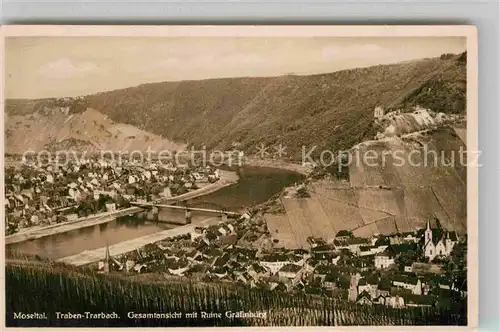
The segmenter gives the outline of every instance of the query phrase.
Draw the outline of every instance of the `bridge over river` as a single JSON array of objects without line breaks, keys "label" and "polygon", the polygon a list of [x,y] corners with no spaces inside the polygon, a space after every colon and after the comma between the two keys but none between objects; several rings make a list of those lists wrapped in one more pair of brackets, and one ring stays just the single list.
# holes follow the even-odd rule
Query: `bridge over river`
[{"label": "bridge over river", "polygon": [[[227,220],[228,217],[237,217],[241,216],[241,213],[220,209],[214,209],[198,207],[183,206],[148,202],[131,202],[131,205],[145,209],[143,213],[138,214],[147,220],[177,224],[187,224],[191,222],[194,215],[208,215],[219,216],[222,221]],[[184,217],[178,216],[174,220],[172,217],[174,211],[180,211],[184,212]]]},{"label": "bridge over river", "polygon": [[[84,218],[62,224],[52,225],[23,232],[6,237],[6,251],[18,252],[57,260],[67,257],[63,261],[70,263],[74,261],[92,263],[94,257],[100,256],[95,251],[110,244],[111,255],[115,255],[123,252],[126,248],[128,252],[147,244],[171,237],[192,232],[196,226],[213,225],[225,220],[229,217],[240,217],[239,213],[234,212],[197,208],[192,209],[180,206],[160,204],[156,205],[152,204],[137,203],[137,206]],[[161,210],[160,217],[155,220],[152,212],[155,208]],[[190,215],[189,221],[185,218],[188,210]]]}]

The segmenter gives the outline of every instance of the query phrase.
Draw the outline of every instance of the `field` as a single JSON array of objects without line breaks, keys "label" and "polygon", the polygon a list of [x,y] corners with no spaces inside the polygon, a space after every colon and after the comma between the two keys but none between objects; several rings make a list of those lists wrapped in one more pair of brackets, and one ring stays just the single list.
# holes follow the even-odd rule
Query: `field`
[{"label": "field", "polygon": [[[172,142],[188,142],[198,147],[226,149],[231,148],[234,142],[238,142],[247,155],[255,153],[257,147],[261,145],[270,146],[282,143],[287,146],[287,156],[299,161],[302,154],[302,146],[309,148],[316,146],[313,156],[319,158],[320,151],[326,149],[333,151],[345,150],[362,141],[373,138],[377,131],[373,124],[373,110],[378,104],[387,110],[406,109],[418,105],[436,112],[453,113],[463,113],[465,109],[465,83],[466,77],[465,54],[450,57],[425,59],[394,64],[344,70],[331,73],[312,75],[289,75],[273,77],[251,77],[211,79],[191,81],[155,83],[89,95],[73,110],[74,114],[80,113],[88,107],[102,113],[115,123],[128,124],[145,131],[141,134],[124,130],[119,138],[123,140],[114,139],[115,132],[104,122],[102,132],[94,133],[91,128],[72,135],[86,141],[112,133],[111,137],[100,140],[112,147],[133,140],[126,136],[136,136],[137,143],[130,142],[130,150],[146,143],[153,146],[153,134],[158,138],[167,138]],[[5,104],[6,113],[10,116],[27,116],[55,106],[54,100],[24,100],[8,99]],[[6,143],[17,151],[31,148],[30,141],[9,140],[9,134]],[[14,135],[16,129],[23,133],[25,123],[35,127],[34,123],[23,122],[18,129],[7,121],[7,131]],[[41,147],[50,142],[49,134],[40,135]],[[72,121],[76,130],[82,127],[76,121]],[[151,138],[146,142],[146,131]]]},{"label": "field", "polygon": [[145,131],[127,124],[114,123],[103,114],[90,108],[81,113],[71,114],[65,114],[55,108],[44,113],[38,113],[27,115],[6,116],[6,150],[10,153],[24,153],[28,147],[37,151],[45,149],[57,151],[67,149],[79,149],[93,152],[108,151],[146,151],[148,147],[153,151],[174,150],[183,148],[184,144],[177,144],[157,135]]},{"label": "field", "polygon": [[[252,289],[230,285],[216,284],[167,282],[163,285],[132,282],[118,277],[95,274],[61,266],[7,266],[5,275],[7,287],[6,320],[7,326],[70,326],[74,327],[93,326],[111,327],[140,326],[282,326],[371,325],[466,325],[466,309],[464,304],[452,311],[434,308],[392,309],[381,306],[366,307],[328,298],[322,298],[299,293],[293,294],[256,288]],[[206,319],[181,317],[177,319],[134,319],[126,318],[129,311],[138,313],[165,312],[197,313],[206,312],[222,312],[222,318]],[[55,320],[56,311],[65,312],[118,313],[119,319],[87,320]],[[48,320],[13,320],[13,312],[25,312],[47,312]],[[265,318],[244,319],[240,318],[229,318],[224,315],[225,311],[266,312]]]}]

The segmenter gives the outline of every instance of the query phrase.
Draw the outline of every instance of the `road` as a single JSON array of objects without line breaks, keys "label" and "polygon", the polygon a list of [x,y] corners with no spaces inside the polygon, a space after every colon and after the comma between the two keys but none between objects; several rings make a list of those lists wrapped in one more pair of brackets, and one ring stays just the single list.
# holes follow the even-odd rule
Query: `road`
[{"label": "road", "polygon": [[[142,207],[151,207],[155,206],[159,208],[165,208],[181,210],[187,210],[188,208],[181,206],[172,205],[156,203],[146,203],[134,202],[130,202],[130,204],[135,206]],[[223,214],[235,216],[241,216],[241,213],[237,212],[222,210],[209,209],[201,208],[189,208],[190,211],[195,211],[211,213],[215,213],[221,215]]]},{"label": "road", "polygon": [[142,209],[138,207],[132,207],[128,208],[110,212],[106,212],[82,218],[77,219],[73,221],[41,227],[31,228],[25,229],[18,233],[11,235],[5,237],[5,243],[6,245],[44,237],[77,229],[96,225],[108,222],[120,216],[130,215],[141,211]]},{"label": "road", "polygon": [[[120,216],[130,215],[141,211],[142,209],[138,207],[130,207],[130,208],[118,210],[113,212],[107,212],[82,218],[77,219],[73,221],[40,227],[32,227],[24,229],[17,233],[5,237],[5,243],[6,245],[44,237],[77,229],[96,225],[108,222]],[[220,171],[220,180],[196,190],[168,199],[167,202],[172,203],[190,199],[209,194],[229,185],[236,183],[238,179],[236,172],[228,171]]]}]

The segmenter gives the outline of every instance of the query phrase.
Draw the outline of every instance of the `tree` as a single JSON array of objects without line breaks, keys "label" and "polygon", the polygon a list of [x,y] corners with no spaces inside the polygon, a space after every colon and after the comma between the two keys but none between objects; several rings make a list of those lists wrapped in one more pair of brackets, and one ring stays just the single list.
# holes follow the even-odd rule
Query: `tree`
[{"label": "tree", "polygon": [[10,235],[15,233],[18,231],[19,225],[19,218],[16,218],[12,220],[7,220],[6,218],[6,235]]}]

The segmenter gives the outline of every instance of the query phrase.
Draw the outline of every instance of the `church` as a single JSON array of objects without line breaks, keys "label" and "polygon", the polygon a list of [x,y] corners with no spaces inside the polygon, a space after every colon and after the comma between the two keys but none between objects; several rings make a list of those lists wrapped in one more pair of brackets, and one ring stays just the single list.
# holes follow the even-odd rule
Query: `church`
[{"label": "church", "polygon": [[451,232],[445,231],[440,228],[431,229],[430,225],[430,221],[428,219],[426,228],[423,239],[423,250],[424,256],[429,258],[429,261],[433,261],[437,257],[446,257],[450,256],[454,246],[458,240],[456,232]]}]

